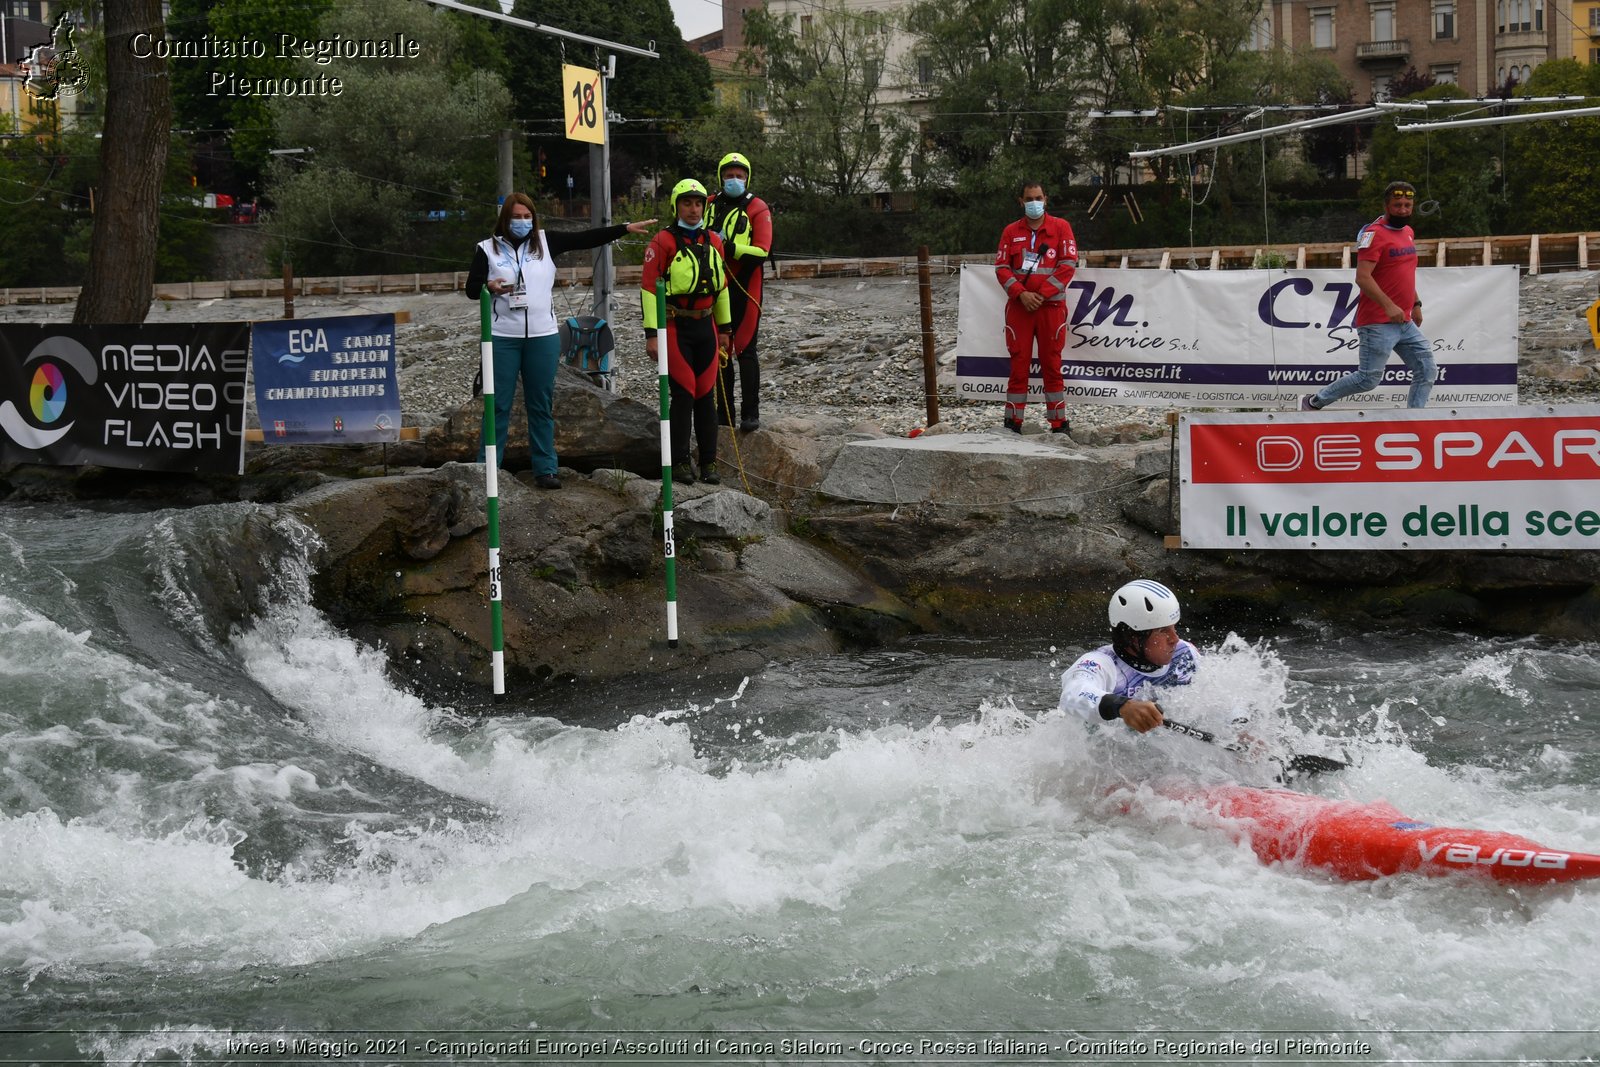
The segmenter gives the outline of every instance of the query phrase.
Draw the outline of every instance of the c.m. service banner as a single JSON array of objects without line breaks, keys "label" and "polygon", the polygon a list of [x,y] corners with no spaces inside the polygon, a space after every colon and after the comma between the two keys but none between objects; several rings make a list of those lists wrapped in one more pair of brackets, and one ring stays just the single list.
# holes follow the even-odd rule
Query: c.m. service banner
[{"label": "c.m. service banner", "polygon": [[0,460],[67,466],[94,464],[118,468],[180,472],[241,473],[246,392],[248,325],[241,323],[83,326],[18,324],[0,325]]},{"label": "c.m. service banner", "polygon": [[1345,410],[1284,414],[1185,414],[1180,418],[1181,536],[1183,547],[1237,549],[1600,549],[1600,405],[1385,413]]},{"label": "c.m. service banner", "polygon": [[[1358,294],[1352,270],[1249,270],[1221,271],[1123,270],[1079,269],[1069,287],[1063,366],[1068,404],[1083,403],[1219,408],[1286,407],[1357,367],[1359,342],[1354,322]],[[1517,403],[1517,268],[1507,267],[1420,268],[1417,283],[1425,312],[1422,330],[1432,343],[1438,374],[1430,403],[1458,406],[1497,406]],[[956,367],[958,396],[1003,401],[1009,370],[1003,323],[1005,296],[990,267],[962,267]],[[1398,357],[1392,357],[1378,389],[1346,399],[1345,404],[1404,407],[1411,374]],[[1036,362],[1029,398],[1043,398]]]},{"label": "c.m. service banner", "polygon": [[252,330],[253,361],[258,415],[266,444],[394,442],[398,439],[401,416],[396,371],[393,313],[254,323]]}]

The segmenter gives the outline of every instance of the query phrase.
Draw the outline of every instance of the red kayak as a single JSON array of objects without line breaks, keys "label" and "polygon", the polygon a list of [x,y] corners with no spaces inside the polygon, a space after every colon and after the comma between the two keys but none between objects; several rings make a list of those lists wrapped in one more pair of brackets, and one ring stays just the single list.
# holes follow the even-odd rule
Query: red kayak
[{"label": "red kayak", "polygon": [[1283,790],[1230,786],[1161,789],[1163,795],[1195,804],[1223,819],[1248,842],[1263,863],[1285,862],[1323,871],[1347,880],[1367,880],[1408,872],[1432,875],[1473,872],[1504,882],[1521,884],[1559,882],[1600,877],[1600,856],[1551,848],[1510,833],[1442,827],[1409,819],[1387,803],[1361,804]]}]

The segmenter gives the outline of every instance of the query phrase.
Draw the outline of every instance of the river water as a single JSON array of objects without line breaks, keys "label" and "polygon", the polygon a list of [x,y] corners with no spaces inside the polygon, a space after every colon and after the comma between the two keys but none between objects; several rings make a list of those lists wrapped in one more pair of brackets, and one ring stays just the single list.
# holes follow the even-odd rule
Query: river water
[{"label": "river water", "polygon": [[[0,518],[0,1062],[593,1062],[926,1063],[1208,1062],[1573,1059],[1600,1053],[1600,887],[1513,889],[1474,879],[1403,877],[1358,884],[1257,861],[1247,846],[1159,797],[1128,814],[1105,796],[1111,787],[1170,775],[1269,783],[1273,766],[1175,735],[1135,738],[1055,714],[1058,679],[1090,635],[919,640],[885,650],[772,664],[750,677],[683,674],[548,691],[490,718],[426,702],[389,682],[382,657],[335,630],[307,602],[309,533],[266,507],[233,505],[138,513],[11,505]],[[1294,783],[1329,796],[1388,801],[1419,820],[1517,831],[1545,844],[1600,852],[1600,662],[1592,645],[1434,633],[1369,635],[1302,626],[1271,634],[1195,628],[1206,667],[1168,712],[1227,734],[1235,717],[1281,748],[1350,759],[1351,770]],[[246,554],[269,581],[241,583]]]}]

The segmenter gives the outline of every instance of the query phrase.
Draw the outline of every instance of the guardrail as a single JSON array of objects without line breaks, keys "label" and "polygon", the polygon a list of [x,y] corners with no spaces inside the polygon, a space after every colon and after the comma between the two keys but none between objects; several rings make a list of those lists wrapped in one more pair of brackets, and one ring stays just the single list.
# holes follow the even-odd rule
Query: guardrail
[{"label": "guardrail", "polygon": [[[1600,267],[1600,232],[1418,240],[1419,260],[1434,266],[1516,265],[1531,274]],[[1349,269],[1354,264],[1354,244],[1353,243],[1245,245],[1215,247],[1093,250],[1082,253],[1083,266],[1128,269],[1247,269],[1266,258],[1299,269],[1324,267]],[[465,287],[466,271],[455,272],[294,278],[288,288],[292,296],[343,296],[460,291]],[[918,271],[917,258],[911,256],[850,259],[773,259],[772,268],[779,279],[912,275]],[[285,297],[285,282],[280,278],[155,284],[152,294],[157,301]],[[70,303],[77,299],[79,287],[21,287],[0,289],[0,305]],[[929,268],[938,273],[954,273],[964,264],[992,264],[992,252],[932,257]],[[592,278],[590,267],[558,267],[556,283],[562,286],[587,286]],[[621,291],[640,282],[640,266],[615,267],[616,288]]]}]

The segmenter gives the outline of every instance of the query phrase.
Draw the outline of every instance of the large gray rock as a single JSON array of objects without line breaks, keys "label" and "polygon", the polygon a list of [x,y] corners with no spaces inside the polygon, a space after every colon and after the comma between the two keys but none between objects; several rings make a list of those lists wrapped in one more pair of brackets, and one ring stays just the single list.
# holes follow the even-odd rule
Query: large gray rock
[{"label": "large gray rock", "polygon": [[691,536],[709,536],[731,539],[759,537],[777,531],[772,508],[763,500],[732,490],[709,492],[703,492],[674,507],[675,530]]},{"label": "large gray rock", "polygon": [[[753,669],[771,658],[836,651],[842,639],[903,633],[911,626],[909,610],[891,595],[775,529],[769,506],[735,491],[696,486],[684,506],[696,537],[719,545],[709,566],[683,544],[676,560],[680,646],[666,648],[663,550],[656,510],[661,485],[622,471],[602,471],[583,479],[567,471],[561,491],[532,490],[517,477],[501,476],[499,496],[503,631],[507,676],[523,688],[553,678],[607,678],[640,670],[711,664],[723,669]],[[333,482],[311,489],[286,507],[318,532],[322,542],[312,591],[321,610],[352,635],[388,649],[394,669],[414,685],[436,687],[441,678],[459,677],[464,687],[481,687],[485,679],[491,627],[483,468],[476,464],[450,464],[398,475]],[[771,561],[781,558],[809,560],[811,581],[800,580]],[[739,555],[754,548],[758,554],[746,568]]]},{"label": "large gray rock", "polygon": [[723,428],[718,447],[719,465],[725,469],[725,477],[748,484],[752,492],[781,505],[803,501],[810,497],[829,471],[850,430],[849,424],[837,419],[807,419],[794,416],[780,416],[764,420],[761,429],[751,433],[737,433],[727,428]]},{"label": "large gray rock", "polygon": [[1087,452],[1063,438],[1025,437],[985,433],[851,441],[844,446],[821,485],[821,492],[839,501],[895,505],[938,505],[966,512],[1001,511],[1044,518],[1080,515],[1090,508],[1088,498],[1103,490],[1112,462],[1108,457]]},{"label": "large gray rock", "polygon": [[[660,471],[659,410],[596,387],[586,376],[563,364],[558,369],[554,401],[555,421],[555,446],[560,464],[582,470],[619,467],[645,476]],[[448,413],[423,441],[427,463],[434,464],[452,461],[471,462],[478,458],[482,435],[483,399],[479,396],[462,402]],[[511,412],[505,464],[514,468],[528,467],[528,420],[520,386]]]}]

